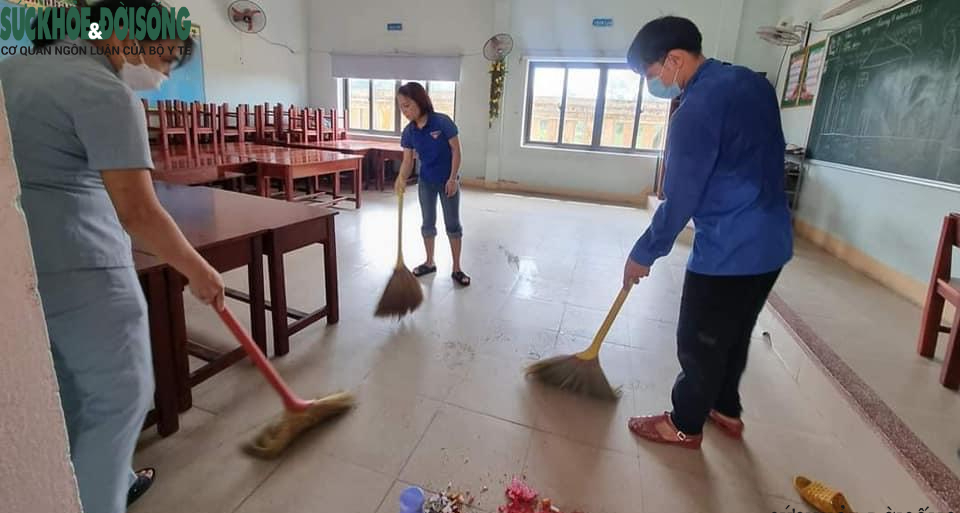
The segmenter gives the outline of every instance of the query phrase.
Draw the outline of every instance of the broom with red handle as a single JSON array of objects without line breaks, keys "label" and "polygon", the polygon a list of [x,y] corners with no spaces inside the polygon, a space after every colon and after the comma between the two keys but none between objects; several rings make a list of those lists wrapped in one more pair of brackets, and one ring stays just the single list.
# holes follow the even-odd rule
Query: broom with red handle
[{"label": "broom with red handle", "polygon": [[323,421],[343,413],[352,408],[355,402],[351,394],[340,392],[312,400],[301,399],[288,387],[250,336],[226,306],[221,310],[216,310],[227,327],[231,331],[253,362],[282,399],[284,406],[282,417],[261,430],[254,440],[246,446],[247,451],[255,456],[268,459],[278,456],[299,435],[306,430],[319,424]]}]

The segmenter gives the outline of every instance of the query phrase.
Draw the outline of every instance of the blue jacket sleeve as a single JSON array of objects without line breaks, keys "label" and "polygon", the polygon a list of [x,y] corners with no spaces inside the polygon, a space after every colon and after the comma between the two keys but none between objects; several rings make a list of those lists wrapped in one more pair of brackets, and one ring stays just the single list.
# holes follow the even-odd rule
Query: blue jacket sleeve
[{"label": "blue jacket sleeve", "polygon": [[720,150],[721,130],[723,119],[723,105],[687,101],[675,114],[670,125],[664,167],[664,190],[665,200],[660,204],[653,217],[650,225],[634,246],[630,255],[631,260],[645,266],[651,266],[655,260],[669,253],[679,233],[687,224],[698,208],[707,184],[714,171]]}]

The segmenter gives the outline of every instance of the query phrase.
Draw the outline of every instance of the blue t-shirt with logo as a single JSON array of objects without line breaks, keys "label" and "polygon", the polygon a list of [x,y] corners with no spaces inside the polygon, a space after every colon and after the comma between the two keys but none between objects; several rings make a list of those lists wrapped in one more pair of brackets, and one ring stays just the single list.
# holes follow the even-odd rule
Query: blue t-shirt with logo
[{"label": "blue t-shirt with logo", "polygon": [[458,128],[449,116],[439,113],[433,113],[428,115],[426,124],[420,129],[415,122],[410,122],[404,129],[401,136],[401,144],[403,148],[415,150],[420,162],[420,180],[431,183],[444,183],[449,179],[452,169],[452,150],[448,141],[458,135]]}]

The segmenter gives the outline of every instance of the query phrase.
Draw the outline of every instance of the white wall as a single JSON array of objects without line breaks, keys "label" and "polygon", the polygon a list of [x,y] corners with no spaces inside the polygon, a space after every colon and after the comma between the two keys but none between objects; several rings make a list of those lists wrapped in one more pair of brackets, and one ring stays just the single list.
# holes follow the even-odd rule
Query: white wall
[{"label": "white wall", "polygon": [[307,24],[305,0],[257,0],[267,15],[267,26],[260,35],[272,42],[289,46],[295,53],[282,46],[276,46],[255,35],[241,33],[228,22],[227,8],[231,2],[227,0],[196,0],[188,2],[181,0],[176,3],[189,8],[191,21],[200,25],[202,38],[206,97],[208,102],[251,103],[275,102],[305,104],[308,99],[307,70]]},{"label": "white wall", "polygon": [[[464,149],[463,176],[493,181],[504,180],[530,186],[580,193],[640,198],[652,185],[657,158],[524,148],[520,145],[527,56],[622,57],[642,23],[660,15],[675,14],[690,17],[702,27],[707,54],[739,63],[741,53],[747,65],[774,75],[779,57],[757,38],[740,38],[743,10],[750,5],[751,21],[762,19],[764,24],[776,23],[780,0],[519,0],[424,0],[412,4],[378,0],[357,0],[341,4],[310,4],[310,101],[319,104],[332,104],[336,99],[336,84],[330,72],[329,52],[358,53],[465,54],[457,101],[457,118]],[[502,138],[499,123],[489,130],[487,118],[489,85],[488,63],[479,54],[485,41],[497,32],[510,32],[516,45],[509,58],[504,100]],[[614,27],[602,29],[591,27],[593,17],[614,17]],[[403,32],[386,32],[387,22],[403,22]]]},{"label": "white wall", "polygon": [[0,351],[4,355],[0,360],[0,438],[3,442],[3,454],[0,458],[0,502],[2,511],[14,513],[43,512],[80,513],[81,507],[69,455],[67,437],[39,295],[25,218],[19,207],[19,181],[13,158],[5,107],[0,87],[0,236],[3,240],[4,265],[4,286],[0,288]]},{"label": "white wall", "polygon": [[[402,53],[428,55],[463,55],[461,77],[457,92],[456,120],[461,133],[464,175],[471,176],[468,171],[484,169],[487,128],[486,102],[489,85],[485,61],[480,54],[483,44],[490,36],[493,23],[493,8],[490,0],[423,0],[416,2],[399,2],[388,0],[354,0],[347,2],[311,2],[308,9],[310,22],[309,40],[311,49],[309,61],[310,100],[313,104],[334,106],[336,101],[336,82],[331,74],[330,53],[377,54]],[[386,25],[393,22],[403,23],[403,31],[387,32]]]},{"label": "white wall", "polygon": [[[932,187],[908,183],[887,178],[857,173],[827,165],[813,165],[808,167],[802,188],[798,216],[803,221],[848,243],[897,271],[924,283],[928,282],[943,216],[951,210],[960,210],[960,193]],[[813,21],[815,30],[842,28],[857,22],[868,12],[897,3],[892,0],[878,0],[843,16],[825,21],[819,21],[822,12],[837,4],[836,0],[797,0],[784,5],[782,15],[793,17],[795,22]],[[781,112],[787,142],[805,146],[814,111],[812,107],[786,109]],[[815,32],[810,43],[824,39],[829,33]],[[782,92],[786,78],[785,68],[777,91]]]},{"label": "white wall", "polygon": [[[766,44],[755,38],[740,38],[741,16],[747,4],[756,4],[749,13],[752,18],[763,18],[767,24],[776,22],[777,9],[775,4],[758,0],[604,0],[588,2],[576,0],[525,0],[513,2],[511,24],[517,48],[510,60],[512,73],[507,76],[504,133],[499,151],[501,157],[499,170],[488,170],[487,180],[502,180],[547,188],[558,188],[609,196],[640,199],[652,187],[657,163],[656,156],[603,154],[522,147],[522,126],[528,58],[559,56],[585,57],[605,56],[622,59],[640,26],[651,19],[667,14],[688,17],[696,23],[703,34],[705,55],[741,64],[738,52],[746,56],[746,63],[758,71],[773,71],[777,64]],[[613,28],[594,28],[591,23],[594,17],[613,17]]]}]

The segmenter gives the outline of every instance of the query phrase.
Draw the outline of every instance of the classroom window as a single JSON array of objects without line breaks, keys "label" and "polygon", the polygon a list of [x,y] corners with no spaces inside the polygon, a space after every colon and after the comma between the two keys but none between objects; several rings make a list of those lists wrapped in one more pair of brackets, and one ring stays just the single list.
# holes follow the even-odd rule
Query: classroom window
[{"label": "classroom window", "polygon": [[622,64],[567,62],[531,62],[525,110],[526,117],[524,142],[531,145],[592,150],[625,152],[658,151],[662,149],[669,116],[670,102],[652,96],[645,88],[641,77]]},{"label": "classroom window", "polygon": [[350,127],[362,130],[370,130],[370,81],[352,79],[348,81],[348,104],[346,108],[349,110]]},{"label": "classroom window", "polygon": [[394,80],[373,80],[373,130],[390,132],[395,131],[396,101],[395,97],[396,85]]},{"label": "classroom window", "polygon": [[528,126],[536,123],[540,129],[527,135],[529,141],[544,143],[557,143],[559,139],[559,128],[565,70],[561,68],[544,67],[535,67],[532,71],[533,80],[531,90],[531,99],[528,103],[528,114],[531,120]]},{"label": "classroom window", "polygon": [[447,81],[428,81],[411,79],[391,80],[374,80],[346,78],[344,82],[344,90],[348,92],[344,97],[344,108],[349,110],[350,132],[365,132],[386,135],[400,135],[407,122],[396,103],[396,92],[402,84],[409,82],[418,82],[426,88],[436,111],[455,118],[456,91],[457,82]]}]

